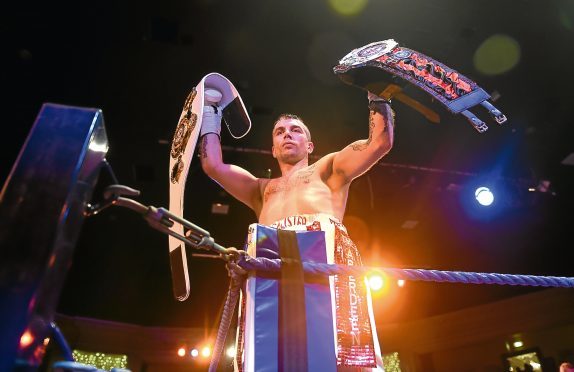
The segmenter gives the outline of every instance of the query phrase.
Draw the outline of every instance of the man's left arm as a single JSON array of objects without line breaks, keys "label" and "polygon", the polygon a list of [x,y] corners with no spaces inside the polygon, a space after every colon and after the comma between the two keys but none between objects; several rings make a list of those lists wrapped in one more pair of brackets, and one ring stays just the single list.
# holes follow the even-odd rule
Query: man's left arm
[{"label": "man's left arm", "polygon": [[340,186],[350,182],[367,171],[379,160],[390,151],[393,145],[394,133],[394,115],[389,102],[373,94],[369,93],[369,137],[366,139],[355,141],[337,153],[333,160],[333,171],[331,176],[336,183]]}]

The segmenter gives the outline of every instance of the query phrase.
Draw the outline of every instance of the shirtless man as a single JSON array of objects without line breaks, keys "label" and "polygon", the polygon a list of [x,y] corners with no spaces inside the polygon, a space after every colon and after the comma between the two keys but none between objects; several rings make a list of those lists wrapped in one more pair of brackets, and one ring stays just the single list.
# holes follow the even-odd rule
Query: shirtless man
[{"label": "shirtless man", "polygon": [[202,167],[208,176],[217,182],[230,194],[253,210],[257,216],[259,223],[269,225],[289,216],[305,214],[322,213],[331,215],[342,221],[351,182],[371,168],[374,164],[390,151],[393,144],[393,115],[389,104],[377,96],[369,93],[369,135],[367,139],[355,141],[343,149],[324,156],[309,166],[309,156],[314,148],[309,130],[300,118],[294,115],[283,115],[276,121],[272,133],[273,142],[272,153],[277,160],[281,171],[281,177],[271,179],[255,177],[243,168],[223,162],[219,136],[220,128],[213,128],[208,123],[208,119],[220,126],[220,116],[213,114],[214,119],[204,118],[201,135],[200,154]]},{"label": "shirtless man", "polygon": [[[281,115],[275,123],[272,132],[273,143],[272,154],[277,159],[282,175],[275,179],[258,178],[240,167],[223,162],[219,137],[221,117],[217,108],[205,106],[200,136],[200,154],[202,166],[205,172],[229,193],[256,212],[259,224],[274,228],[299,231],[324,230],[325,242],[324,250],[328,263],[351,265],[361,265],[360,255],[341,222],[344,215],[350,185],[353,180],[367,171],[390,150],[393,144],[393,113],[389,103],[375,95],[369,93],[369,135],[367,139],[356,141],[339,151],[324,156],[309,166],[309,156],[314,148],[309,129],[298,116],[287,114]],[[330,277],[330,301],[314,302],[315,306],[308,313],[309,319],[318,319],[329,313],[334,314],[331,322],[337,371],[357,370],[356,367],[364,367],[360,370],[382,370],[382,359],[368,289],[365,282],[349,276],[344,278]],[[243,317],[242,335],[238,339],[236,362],[236,369],[250,371],[255,369],[254,349],[266,345],[249,325],[253,323],[255,308],[266,309],[271,307],[246,304],[244,300],[240,313]],[[257,254],[257,226],[250,226],[246,251],[250,254]],[[272,347],[257,355],[275,354]],[[255,293],[248,280],[248,292]],[[313,310],[321,314],[318,318],[314,318]],[[258,301],[252,294],[249,301]],[[257,337],[259,346],[253,346]],[[324,358],[320,363],[327,363]]]}]

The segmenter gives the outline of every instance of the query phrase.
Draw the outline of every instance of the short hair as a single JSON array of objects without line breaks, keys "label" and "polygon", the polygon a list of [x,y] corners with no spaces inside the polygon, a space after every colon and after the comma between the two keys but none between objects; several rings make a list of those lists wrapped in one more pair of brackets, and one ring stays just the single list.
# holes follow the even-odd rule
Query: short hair
[{"label": "short hair", "polygon": [[273,125],[274,127],[280,120],[291,119],[300,121],[303,125],[303,129],[306,135],[309,142],[311,142],[311,135],[309,130],[302,118],[297,115],[289,113],[283,113],[276,119]]}]

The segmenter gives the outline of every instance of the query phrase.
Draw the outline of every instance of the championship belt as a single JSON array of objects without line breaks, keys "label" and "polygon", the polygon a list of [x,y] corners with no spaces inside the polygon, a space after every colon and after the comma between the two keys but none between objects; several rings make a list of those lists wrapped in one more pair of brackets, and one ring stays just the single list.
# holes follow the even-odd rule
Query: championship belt
[{"label": "championship belt", "polygon": [[[204,103],[204,91],[210,88],[218,91],[223,95],[218,105],[223,111],[222,116],[230,133],[233,138],[240,138],[246,135],[251,127],[251,122],[246,109],[237,90],[231,82],[221,74],[211,73],[202,78],[198,85],[192,89],[185,102],[171,146],[169,175],[170,179],[169,210],[176,215],[183,217],[184,192],[189,169],[199,136],[202,122]],[[181,241],[169,235],[169,251],[172,276],[172,283],[175,299],[182,301],[188,298],[190,289],[185,246]],[[180,235],[184,235],[184,229],[182,225],[176,222],[170,229]]]},{"label": "championship belt", "polygon": [[419,52],[401,46],[392,39],[374,42],[352,51],[340,60],[338,65],[333,68],[334,73],[344,82],[376,94],[386,99],[390,99],[394,93],[401,90],[396,83],[410,83],[421,89],[448,109],[451,113],[464,115],[478,132],[483,132],[488,129],[487,125],[468,109],[481,104],[499,125],[507,120],[505,116],[488,101],[490,95],[470,79],[447,66]]}]

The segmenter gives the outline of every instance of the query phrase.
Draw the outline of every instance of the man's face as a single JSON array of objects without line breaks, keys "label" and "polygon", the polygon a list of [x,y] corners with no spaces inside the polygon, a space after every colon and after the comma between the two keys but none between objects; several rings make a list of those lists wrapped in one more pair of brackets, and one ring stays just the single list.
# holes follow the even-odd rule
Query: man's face
[{"label": "man's face", "polygon": [[278,159],[278,161],[287,163],[294,164],[306,157],[313,151],[313,143],[309,141],[305,130],[307,129],[304,123],[296,119],[286,118],[278,121],[275,125],[273,131],[273,145],[272,152],[274,157]]}]

